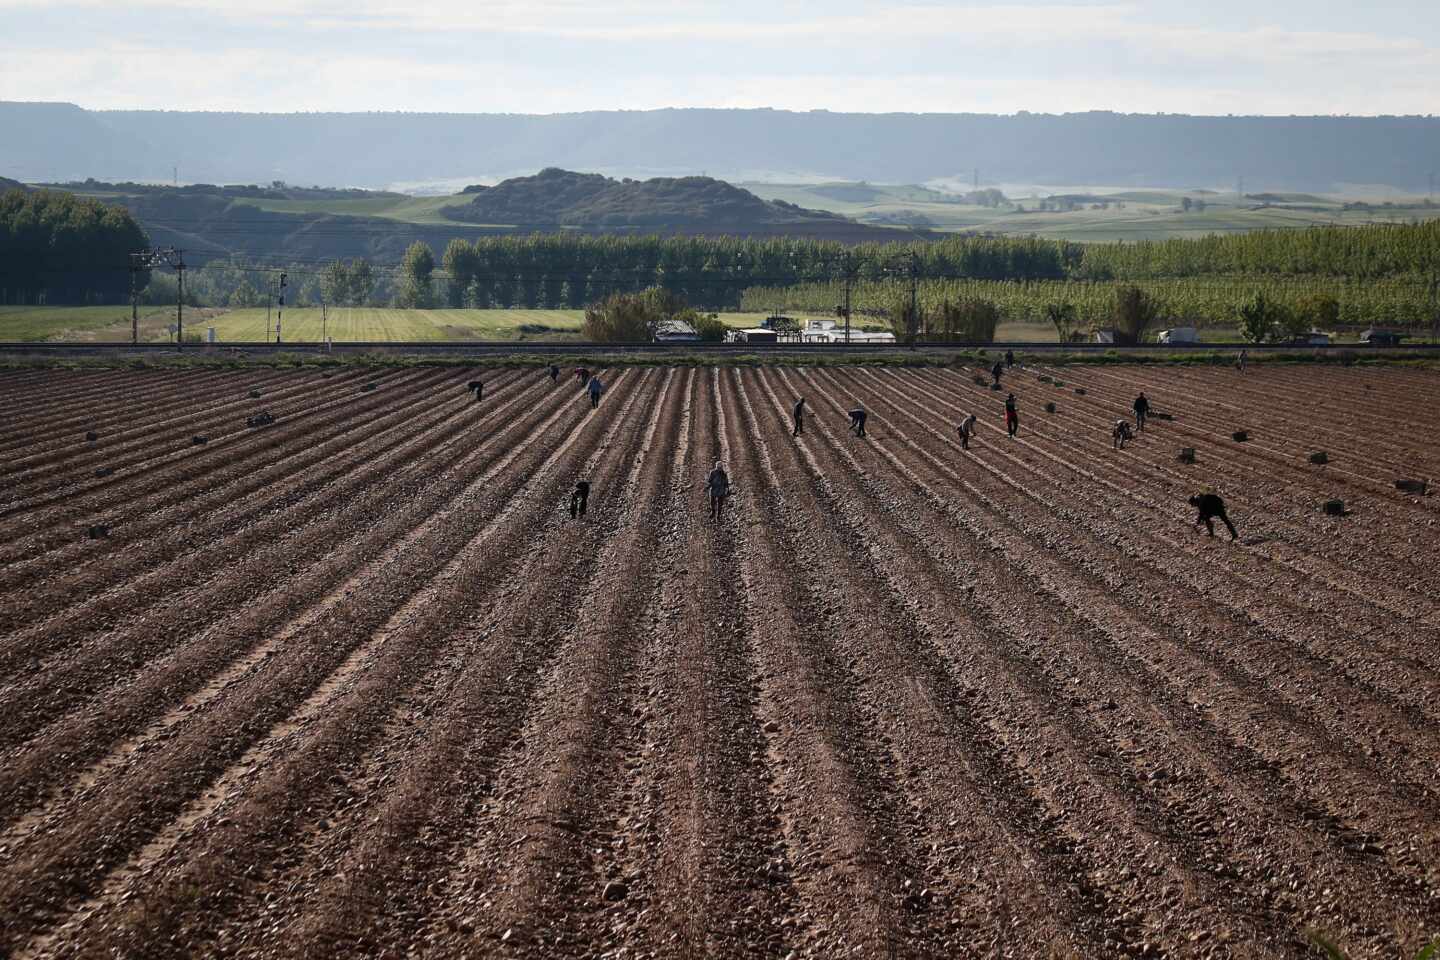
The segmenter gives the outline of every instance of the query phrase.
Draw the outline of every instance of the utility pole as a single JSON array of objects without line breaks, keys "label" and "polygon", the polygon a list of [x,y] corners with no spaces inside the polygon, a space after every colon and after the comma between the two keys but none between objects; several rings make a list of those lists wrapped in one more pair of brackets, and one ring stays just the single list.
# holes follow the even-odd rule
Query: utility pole
[{"label": "utility pole", "polygon": [[137,287],[138,275],[141,269],[141,254],[131,253],[129,270],[130,276],[130,295],[132,310],[132,345],[138,345],[138,291]]},{"label": "utility pole", "polygon": [[1427,196],[1427,200],[1434,202],[1435,187],[1437,178],[1437,173],[1433,171],[1429,175],[1429,186]]},{"label": "utility pole", "polygon": [[1433,273],[1429,285],[1429,298],[1432,317],[1432,338],[1436,344],[1440,344],[1440,273]]},{"label": "utility pole", "polygon": [[922,326],[921,318],[918,312],[918,293],[919,261],[918,252],[912,250],[909,254],[911,336],[911,345],[913,350],[915,343],[916,330]]},{"label": "utility pole", "polygon": [[173,247],[154,248],[130,254],[132,306],[132,341],[138,344],[138,298],[137,281],[139,271],[168,266],[176,271],[177,283],[176,322],[177,344],[183,349],[183,316],[184,272],[186,268],[181,250]]},{"label": "utility pole", "polygon": [[848,347],[851,341],[851,291],[856,268],[849,250],[842,252],[842,275],[844,283],[844,301],[843,308],[845,323],[845,342]]},{"label": "utility pole", "polygon": [[170,265],[176,270],[177,284],[177,350],[183,350],[183,308],[184,286],[184,272],[186,268],[179,249],[173,249],[174,258]]},{"label": "utility pole", "polygon": [[1244,200],[1244,179],[1242,175],[1237,178],[1237,184],[1236,188],[1237,194],[1237,204],[1243,204]]},{"label": "utility pole", "polygon": [[282,341],[281,328],[285,298],[285,292],[287,285],[287,272],[281,271],[279,279],[279,292],[275,326],[275,342],[279,345]]}]

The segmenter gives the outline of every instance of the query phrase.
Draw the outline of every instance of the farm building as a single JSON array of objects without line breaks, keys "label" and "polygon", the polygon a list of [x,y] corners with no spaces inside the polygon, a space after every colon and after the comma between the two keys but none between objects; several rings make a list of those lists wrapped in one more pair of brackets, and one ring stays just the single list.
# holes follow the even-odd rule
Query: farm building
[{"label": "farm building", "polygon": [[1199,339],[1197,330],[1193,327],[1178,327],[1160,331],[1157,338],[1160,343],[1169,344],[1181,344],[1196,343]]},{"label": "farm building", "polygon": [[1404,338],[1401,334],[1389,331],[1371,328],[1363,331],[1359,339],[1361,343],[1379,346],[1392,346],[1399,345]]},{"label": "farm building", "polygon": [[697,342],[701,339],[694,326],[685,321],[671,318],[661,322],[657,327],[654,337],[656,342]]},{"label": "farm building", "polygon": [[[845,341],[845,330],[843,325],[829,319],[812,319],[807,321],[802,331],[803,341],[814,343],[840,343]],[[896,342],[894,334],[887,331],[865,331],[852,327],[850,334],[850,342],[873,344]]]}]

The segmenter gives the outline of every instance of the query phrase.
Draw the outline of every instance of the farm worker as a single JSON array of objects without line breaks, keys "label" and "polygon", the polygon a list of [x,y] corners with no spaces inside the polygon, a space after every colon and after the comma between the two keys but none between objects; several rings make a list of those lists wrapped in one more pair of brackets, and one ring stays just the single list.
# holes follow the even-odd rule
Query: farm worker
[{"label": "farm worker", "polygon": [[968,451],[970,441],[974,435],[977,419],[976,415],[972,413],[963,419],[957,429],[960,437],[962,449]]},{"label": "farm worker", "polygon": [[579,383],[583,385],[591,378],[591,373],[587,368],[581,367],[577,367],[573,369]]},{"label": "farm worker", "polygon": [[483,382],[478,379],[470,381],[468,385],[469,390],[474,391],[475,399],[478,403],[483,397]]},{"label": "farm worker", "polygon": [[1143,431],[1150,407],[1149,401],[1142,391],[1132,404],[1135,416],[1137,432]]},{"label": "farm worker", "polygon": [[994,380],[994,383],[997,387],[1001,381],[1001,376],[1003,369],[1001,361],[997,360],[991,370],[992,376]]},{"label": "farm worker", "polygon": [[1205,524],[1210,536],[1214,536],[1213,519],[1219,518],[1226,526],[1230,533],[1232,541],[1237,539],[1236,529],[1227,515],[1225,505],[1221,497],[1212,493],[1207,493],[1189,497],[1189,503],[1197,508],[1199,514],[1193,524],[1198,528],[1201,522]]},{"label": "farm worker", "polygon": [[552,363],[549,367],[549,372],[552,383],[557,382],[560,371],[559,367]]},{"label": "farm worker", "polygon": [[604,387],[598,376],[594,376],[589,380],[588,389],[591,405],[591,409],[598,407],[599,400]]},{"label": "farm worker", "polygon": [[860,437],[866,436],[865,428],[868,415],[862,405],[849,412],[850,424],[849,429],[855,431],[856,435]]},{"label": "farm worker", "polygon": [[1018,434],[1018,413],[1016,401],[1013,392],[1007,396],[1005,403],[1005,419],[1007,435],[1013,439]]},{"label": "farm worker", "polygon": [[706,484],[710,500],[710,515],[712,520],[719,520],[724,499],[728,496],[730,483],[722,461],[716,461],[714,467],[708,476]]},{"label": "farm worker", "polygon": [[1014,364],[1014,357],[1013,350],[1007,349],[1007,350],[1004,356],[1006,370],[1013,368]]},{"label": "farm worker", "polygon": [[1118,450],[1123,450],[1125,441],[1132,439],[1132,434],[1128,420],[1122,419],[1118,419],[1115,423],[1112,433],[1114,448]]},{"label": "farm worker", "polygon": [[1242,374],[1245,373],[1248,357],[1248,349],[1242,348],[1239,352],[1236,359],[1236,367]]},{"label": "farm worker", "polygon": [[572,518],[583,518],[586,513],[590,484],[586,481],[577,481],[570,500],[570,514]]},{"label": "farm worker", "polygon": [[793,409],[793,425],[792,436],[797,436],[803,434],[803,428],[805,401],[805,397],[799,397],[796,402]]}]

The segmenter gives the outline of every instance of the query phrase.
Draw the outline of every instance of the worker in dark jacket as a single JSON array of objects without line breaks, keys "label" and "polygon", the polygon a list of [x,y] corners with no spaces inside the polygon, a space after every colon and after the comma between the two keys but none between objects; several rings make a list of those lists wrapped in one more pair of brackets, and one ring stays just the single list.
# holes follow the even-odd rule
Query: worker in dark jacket
[{"label": "worker in dark jacket", "polygon": [[483,381],[477,379],[469,382],[468,389],[474,393],[474,397],[477,402],[482,401],[484,389]]},{"label": "worker in dark jacket", "polygon": [[792,436],[797,436],[803,434],[804,411],[806,402],[804,397],[799,397],[796,402],[793,409],[793,423]]},{"label": "worker in dark jacket", "polygon": [[1007,349],[1004,356],[1006,370],[1012,369],[1014,365],[1014,355],[1013,350]]},{"label": "worker in dark jacket", "polygon": [[558,382],[558,377],[560,373],[560,368],[554,364],[549,365],[549,373],[552,383]]},{"label": "worker in dark jacket", "polygon": [[1001,376],[1004,368],[1001,361],[997,360],[991,369],[994,385],[999,386],[1001,382]]},{"label": "worker in dark jacket", "polygon": [[707,478],[706,485],[709,494],[710,504],[710,516],[712,520],[719,521],[724,501],[729,494],[730,481],[721,461],[716,461],[712,470]]},{"label": "worker in dark jacket", "polygon": [[1136,432],[1143,432],[1150,408],[1150,403],[1142,391],[1134,401],[1132,405],[1134,411],[1136,424]]},{"label": "worker in dark jacket", "polygon": [[1007,397],[1005,404],[1005,422],[1007,435],[1013,439],[1018,434],[1018,413],[1016,400],[1012,392]]},{"label": "worker in dark jacket", "polygon": [[849,412],[850,424],[849,429],[853,430],[858,437],[862,437],[866,436],[865,428],[868,415],[862,404]]},{"label": "worker in dark jacket", "polygon": [[570,502],[570,514],[572,518],[583,518],[586,513],[590,484],[586,481],[578,481],[572,494]]},{"label": "worker in dark jacket", "polygon": [[1213,519],[1220,519],[1226,526],[1230,533],[1232,541],[1237,539],[1236,529],[1228,517],[1224,502],[1220,496],[1212,493],[1208,493],[1189,497],[1189,503],[1197,508],[1199,514],[1193,524],[1198,528],[1200,524],[1204,523],[1211,537],[1215,536],[1213,524]]},{"label": "worker in dark jacket", "polygon": [[598,376],[594,376],[589,380],[588,389],[591,409],[597,409],[601,394],[604,390],[604,386]]}]

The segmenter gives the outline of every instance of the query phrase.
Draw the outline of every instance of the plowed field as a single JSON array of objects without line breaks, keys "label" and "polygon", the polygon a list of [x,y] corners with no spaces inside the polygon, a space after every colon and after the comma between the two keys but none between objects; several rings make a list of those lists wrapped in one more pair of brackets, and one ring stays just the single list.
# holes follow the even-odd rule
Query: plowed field
[{"label": "plowed field", "polygon": [[[488,372],[483,403],[464,393],[471,370],[6,372],[0,383],[0,957],[933,957],[1312,956],[1308,932],[1321,931],[1359,957],[1409,957],[1440,929],[1440,499],[1397,491],[1396,478],[1440,478],[1440,377],[1420,370],[1281,367],[1228,370],[1080,367],[1015,371],[1021,433],[1005,437],[999,394],[973,383],[975,371],[618,369],[595,413],[574,382],[523,371]],[[1197,533],[1186,497],[1210,488],[1226,497],[1241,540]],[[1109,430],[1141,388],[1167,414],[1120,452]],[[702,482],[718,458],[735,486],[720,522],[709,521]],[[588,518],[572,521],[565,506],[577,478],[592,483]],[[961,451],[953,425],[970,409],[981,417],[971,451]],[[847,433],[844,412],[860,401],[870,410],[867,438]],[[792,439],[789,407],[803,393],[810,411],[804,435]],[[1345,499],[1346,516],[1321,513],[1330,497]]]}]

